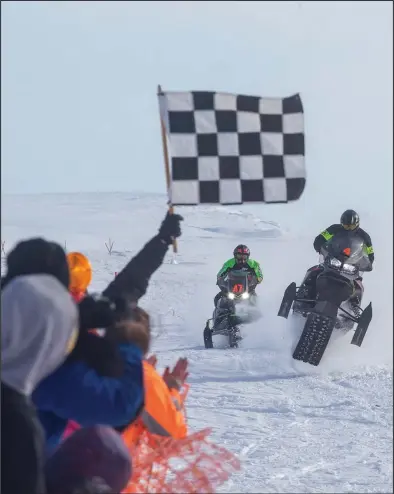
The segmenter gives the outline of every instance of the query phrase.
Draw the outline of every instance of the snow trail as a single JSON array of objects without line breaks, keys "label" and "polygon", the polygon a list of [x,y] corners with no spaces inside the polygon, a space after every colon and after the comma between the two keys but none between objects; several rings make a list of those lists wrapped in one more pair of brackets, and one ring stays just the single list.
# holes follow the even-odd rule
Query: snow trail
[{"label": "snow trail", "polygon": [[[314,237],[325,225],[299,215],[299,206],[292,207],[186,208],[181,211],[185,218],[175,265],[170,251],[164,264],[152,278],[148,292],[140,304],[152,314],[154,336],[151,350],[157,354],[159,368],[175,363],[177,357],[186,356],[190,362],[190,391],[187,410],[190,427],[197,430],[211,425],[214,439],[241,457],[244,468],[223,487],[222,492],[268,492],[272,493],[339,492],[391,492],[392,488],[392,300],[389,291],[380,298],[378,289],[386,273],[380,261],[384,256],[383,239],[374,239],[375,251],[379,252],[375,270],[365,277],[365,304],[372,300],[374,317],[361,349],[350,345],[350,335],[331,341],[319,368],[293,360],[290,356],[301,331],[301,322],[294,317],[286,321],[276,316],[284,290],[291,281],[300,281],[308,267],[318,260],[311,246]],[[3,205],[2,238],[6,240],[6,250],[19,238],[41,235],[67,244],[68,250],[80,250],[90,258],[94,271],[92,288],[98,291],[104,288],[113,276],[156,232],[165,211],[165,198],[160,196],[133,196],[126,194],[82,195],[8,197]],[[212,315],[216,273],[240,241],[249,245],[252,257],[260,262],[264,273],[264,283],[257,289],[262,319],[242,329],[244,338],[239,349],[204,349],[202,334],[206,319]],[[115,242],[111,257],[106,251],[104,243],[110,238]]]}]

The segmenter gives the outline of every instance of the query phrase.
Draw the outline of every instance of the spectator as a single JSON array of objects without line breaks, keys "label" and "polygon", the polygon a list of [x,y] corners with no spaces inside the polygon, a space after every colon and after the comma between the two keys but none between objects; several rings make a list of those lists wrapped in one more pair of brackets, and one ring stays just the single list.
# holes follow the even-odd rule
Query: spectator
[{"label": "spectator", "polygon": [[[122,434],[126,444],[130,447],[136,444],[140,435],[145,431],[157,435],[179,439],[186,437],[187,433],[187,426],[184,411],[184,402],[187,394],[181,396],[181,391],[185,383],[188,376],[188,361],[184,358],[179,359],[172,372],[167,366],[162,377],[155,368],[157,361],[156,356],[153,356],[143,362],[144,370],[144,381],[145,385],[144,394],[144,405],[137,419],[122,426],[116,428]],[[146,313],[140,309],[142,318]],[[145,348],[145,356],[149,348]]]},{"label": "spectator", "polygon": [[1,491],[4,494],[18,493],[45,494],[45,486],[43,473],[44,435],[30,397],[38,384],[61,364],[72,349],[77,338],[78,316],[76,307],[67,290],[53,276],[36,274],[16,277],[3,285],[1,296],[1,339],[2,366],[1,379]]},{"label": "spectator", "polygon": [[55,372],[41,383],[33,395],[34,402],[39,410],[39,417],[46,431],[47,445],[50,450],[58,445],[70,419],[85,427],[101,424],[115,426],[132,420],[138,415],[143,403],[143,379],[142,356],[150,341],[150,330],[148,321],[142,320],[138,312],[132,311],[132,317],[127,315],[108,330],[103,338],[93,335],[91,337],[117,345],[125,360],[124,372],[117,378],[99,375],[96,369],[90,367],[83,361],[68,360]]}]

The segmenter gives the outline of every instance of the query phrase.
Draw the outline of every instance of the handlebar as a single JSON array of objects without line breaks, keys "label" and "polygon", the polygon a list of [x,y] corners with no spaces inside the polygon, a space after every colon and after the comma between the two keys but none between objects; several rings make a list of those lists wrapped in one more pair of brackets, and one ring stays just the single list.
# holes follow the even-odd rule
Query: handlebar
[{"label": "handlebar", "polygon": [[[255,288],[257,285],[257,278],[255,275],[249,274],[247,276],[248,282],[248,286],[249,290]],[[223,289],[227,290],[227,285],[226,283],[228,279],[228,274],[227,274],[222,277],[218,278],[217,283],[218,286]]]},{"label": "handlebar", "polygon": [[[346,266],[347,265],[346,260],[339,257],[335,257],[328,255],[324,256],[320,253],[319,262],[321,266],[325,265],[330,268],[339,269],[342,271],[342,266],[345,273],[347,271]],[[369,261],[367,266],[361,266],[357,264],[352,265],[356,271],[352,274],[367,272],[371,272],[373,269],[372,263]],[[331,265],[331,260],[336,260],[342,263],[341,266],[333,263]]]}]

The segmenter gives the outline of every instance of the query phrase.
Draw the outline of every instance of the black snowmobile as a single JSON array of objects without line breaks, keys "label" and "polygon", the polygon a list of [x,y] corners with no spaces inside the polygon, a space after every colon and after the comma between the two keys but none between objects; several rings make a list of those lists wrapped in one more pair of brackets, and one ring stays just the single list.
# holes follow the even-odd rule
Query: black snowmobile
[{"label": "black snowmobile", "polygon": [[[297,288],[296,283],[291,283],[285,291],[278,315],[287,319],[292,306],[295,313],[302,314],[306,319],[301,337],[293,353],[293,358],[317,366],[320,362],[333,332],[334,328],[347,332],[357,324],[351,343],[360,347],[362,343],[372,318],[372,307],[371,303],[363,310],[360,306],[364,290],[360,273],[373,270],[367,254],[363,240],[354,232],[346,232],[335,235],[321,250],[322,263],[309,269],[300,287]],[[316,283],[308,283],[312,276],[316,276]]]},{"label": "black snowmobile", "polygon": [[256,301],[256,295],[252,293],[257,284],[256,278],[252,276],[247,271],[235,270],[228,273],[219,286],[223,292],[224,296],[220,298],[214,310],[212,318],[207,320],[203,335],[204,339],[205,348],[213,348],[212,336],[217,335],[223,335],[228,336],[229,345],[232,349],[238,347],[238,342],[242,339],[239,326],[244,323],[249,322],[248,315],[240,315],[236,309],[241,305],[254,306]]}]

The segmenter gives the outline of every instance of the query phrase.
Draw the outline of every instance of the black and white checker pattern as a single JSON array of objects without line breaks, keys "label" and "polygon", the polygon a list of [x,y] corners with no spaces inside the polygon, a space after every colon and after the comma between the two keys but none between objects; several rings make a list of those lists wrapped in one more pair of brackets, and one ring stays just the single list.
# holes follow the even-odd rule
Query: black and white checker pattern
[{"label": "black and white checker pattern", "polygon": [[299,199],[306,185],[303,105],[299,94],[284,98],[265,98],[216,92],[194,92],[164,92],[159,95],[161,116],[165,124],[171,161],[171,201],[173,205],[192,205],[204,203],[239,204],[250,202],[281,203]]}]

